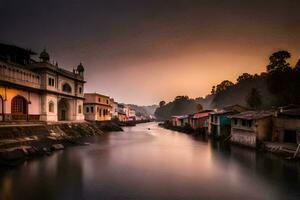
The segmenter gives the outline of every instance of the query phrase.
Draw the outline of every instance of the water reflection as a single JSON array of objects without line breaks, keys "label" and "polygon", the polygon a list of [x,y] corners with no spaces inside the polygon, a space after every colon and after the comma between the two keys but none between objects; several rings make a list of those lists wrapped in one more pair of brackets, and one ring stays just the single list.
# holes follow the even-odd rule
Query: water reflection
[{"label": "water reflection", "polygon": [[93,144],[89,146],[70,148],[47,157],[31,161],[14,170],[1,170],[0,175],[0,199],[108,199],[273,199],[299,199],[299,176],[300,169],[298,163],[286,161],[270,154],[257,154],[253,151],[236,147],[230,147],[220,143],[210,142],[183,134],[159,128],[155,123],[149,123],[127,128],[124,133],[111,133],[98,137],[86,139]]}]

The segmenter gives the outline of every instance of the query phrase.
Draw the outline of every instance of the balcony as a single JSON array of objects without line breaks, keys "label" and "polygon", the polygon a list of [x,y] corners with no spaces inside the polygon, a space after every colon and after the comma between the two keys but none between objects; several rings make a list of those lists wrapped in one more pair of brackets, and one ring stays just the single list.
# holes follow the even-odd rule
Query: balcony
[{"label": "balcony", "polygon": [[40,76],[37,74],[26,69],[23,69],[12,64],[7,65],[9,64],[0,61],[0,80],[16,84],[33,88],[40,89],[41,85],[41,83]]}]

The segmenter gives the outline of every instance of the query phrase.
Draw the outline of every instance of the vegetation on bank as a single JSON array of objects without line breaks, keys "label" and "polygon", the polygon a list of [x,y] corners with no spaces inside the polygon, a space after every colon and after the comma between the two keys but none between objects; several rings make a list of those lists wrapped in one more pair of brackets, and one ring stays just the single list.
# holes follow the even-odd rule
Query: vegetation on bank
[{"label": "vegetation on bank", "polygon": [[300,59],[294,67],[292,67],[288,60],[292,55],[286,51],[279,51],[272,54],[269,58],[269,63],[266,67],[266,72],[252,75],[248,73],[241,74],[234,83],[228,80],[225,80],[215,86],[213,86],[210,94],[203,98],[192,99],[187,96],[177,96],[173,101],[166,103],[165,101],[161,101],[155,112],[155,116],[160,120],[165,120],[169,119],[174,115],[183,115],[197,112],[201,106],[205,109],[221,108],[230,105],[238,104],[244,106],[255,109],[267,109],[273,107],[294,104],[300,104],[300,94],[299,90],[300,86]]}]

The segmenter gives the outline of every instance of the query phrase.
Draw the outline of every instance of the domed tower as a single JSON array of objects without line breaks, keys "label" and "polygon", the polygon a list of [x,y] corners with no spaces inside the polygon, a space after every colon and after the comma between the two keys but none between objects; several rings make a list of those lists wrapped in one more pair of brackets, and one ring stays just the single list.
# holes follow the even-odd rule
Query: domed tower
[{"label": "domed tower", "polygon": [[42,62],[49,62],[50,58],[49,54],[45,51],[47,50],[45,48],[40,54],[40,56],[39,57]]},{"label": "domed tower", "polygon": [[80,63],[77,67],[77,73],[81,76],[83,77],[84,73],[84,68],[81,62]]}]

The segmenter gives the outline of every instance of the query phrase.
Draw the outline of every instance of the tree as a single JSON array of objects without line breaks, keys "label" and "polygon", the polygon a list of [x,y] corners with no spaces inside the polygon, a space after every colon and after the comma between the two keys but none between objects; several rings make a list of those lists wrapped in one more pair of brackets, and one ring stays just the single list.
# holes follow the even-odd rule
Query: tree
[{"label": "tree", "polygon": [[174,100],[175,101],[184,101],[189,100],[189,97],[187,96],[181,95],[183,96],[176,96]]},{"label": "tree", "polygon": [[279,71],[284,71],[289,68],[290,68],[290,65],[286,60],[290,58],[291,56],[291,55],[288,51],[282,50],[283,51],[278,51],[272,54],[269,58],[270,62],[268,66],[267,67],[267,72],[270,72],[278,70]]},{"label": "tree", "polygon": [[159,103],[159,107],[161,107],[165,105],[167,103],[164,101],[160,101]]},{"label": "tree", "polygon": [[197,109],[196,107],[197,111],[202,111],[203,110],[203,106],[201,104],[197,104]]},{"label": "tree", "polygon": [[254,76],[248,73],[244,73],[237,78],[237,82],[239,83],[243,81],[252,79],[253,77]]},{"label": "tree", "polygon": [[213,85],[211,92],[212,95],[214,95],[216,91],[215,92],[216,87],[214,86]]},{"label": "tree", "polygon": [[299,59],[295,66],[295,69],[296,71],[300,71],[300,59]]},{"label": "tree", "polygon": [[246,98],[247,103],[249,107],[257,109],[258,108],[262,105],[261,95],[259,91],[255,88],[252,88],[250,92]]},{"label": "tree", "polygon": [[216,94],[220,93],[221,92],[226,90],[234,85],[231,81],[227,80],[223,81],[219,84],[217,85],[216,90]]}]

